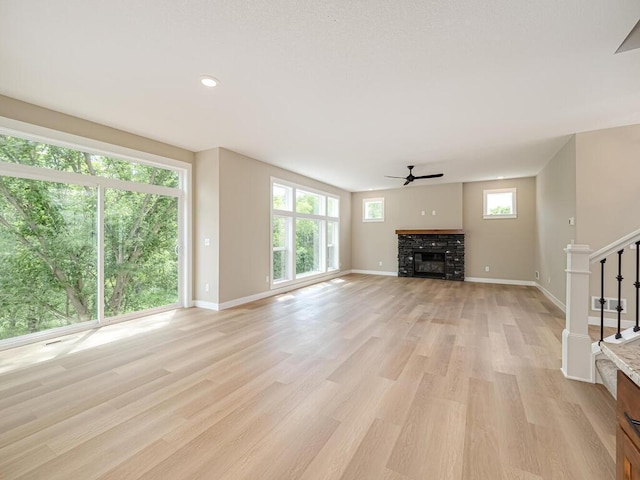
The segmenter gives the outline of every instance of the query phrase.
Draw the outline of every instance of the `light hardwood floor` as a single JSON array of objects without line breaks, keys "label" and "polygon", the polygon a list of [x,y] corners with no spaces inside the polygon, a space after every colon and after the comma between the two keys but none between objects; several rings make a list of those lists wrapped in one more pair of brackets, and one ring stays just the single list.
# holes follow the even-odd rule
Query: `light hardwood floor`
[{"label": "light hardwood floor", "polygon": [[534,288],[405,278],[351,275],[223,312],[188,309],[82,333],[50,346],[34,345],[0,353],[0,479],[88,480],[93,479],[360,479],[364,480],[451,479],[555,479],[606,480],[614,478],[615,403],[604,388],[563,379],[560,368],[563,315]]}]

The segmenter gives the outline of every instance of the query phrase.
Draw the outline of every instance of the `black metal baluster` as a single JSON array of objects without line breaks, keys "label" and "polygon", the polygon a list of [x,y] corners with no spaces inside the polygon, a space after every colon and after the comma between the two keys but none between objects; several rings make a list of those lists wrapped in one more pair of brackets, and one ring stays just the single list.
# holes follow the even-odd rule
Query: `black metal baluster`
[{"label": "black metal baluster", "polygon": [[617,332],[615,336],[616,339],[620,339],[622,337],[621,332],[621,313],[622,309],[621,302],[621,287],[623,278],[621,274],[621,262],[622,254],[624,253],[624,249],[622,249],[617,252],[618,256],[618,274],[616,278],[618,282],[618,303],[616,307],[617,313]]},{"label": "black metal baluster", "polygon": [[600,342],[604,341],[603,340],[604,334],[604,306],[605,302],[604,293],[604,275],[606,259],[603,259],[600,261],[601,265],[601,296],[599,301],[601,306],[600,309]]},{"label": "black metal baluster", "polygon": [[640,241],[635,241],[636,249],[636,280],[634,284],[636,290],[635,321],[635,325],[633,329],[634,332],[638,332],[640,330],[639,321],[639,313],[640,283]]}]

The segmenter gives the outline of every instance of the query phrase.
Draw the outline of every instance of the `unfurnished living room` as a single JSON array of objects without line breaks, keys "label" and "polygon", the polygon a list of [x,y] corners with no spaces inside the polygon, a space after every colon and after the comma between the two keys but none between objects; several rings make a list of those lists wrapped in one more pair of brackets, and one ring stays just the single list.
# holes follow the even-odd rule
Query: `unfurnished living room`
[{"label": "unfurnished living room", "polygon": [[640,216],[640,3],[634,0],[500,1],[191,1],[1,0],[0,5],[0,480],[125,480],[134,479],[595,480],[640,478]]}]

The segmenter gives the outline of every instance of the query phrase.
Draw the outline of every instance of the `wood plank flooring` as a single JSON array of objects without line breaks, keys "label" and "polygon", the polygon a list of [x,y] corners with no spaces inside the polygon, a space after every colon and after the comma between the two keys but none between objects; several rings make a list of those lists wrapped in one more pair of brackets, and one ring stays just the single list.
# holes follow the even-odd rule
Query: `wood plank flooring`
[{"label": "wood plank flooring", "polygon": [[73,335],[54,345],[38,344],[0,353],[0,479],[113,479],[254,479],[433,480],[462,479],[521,480],[550,479],[606,480],[615,478],[615,403],[603,387],[565,380],[560,371],[563,314],[534,288],[405,278],[351,275],[222,312],[189,308]]}]

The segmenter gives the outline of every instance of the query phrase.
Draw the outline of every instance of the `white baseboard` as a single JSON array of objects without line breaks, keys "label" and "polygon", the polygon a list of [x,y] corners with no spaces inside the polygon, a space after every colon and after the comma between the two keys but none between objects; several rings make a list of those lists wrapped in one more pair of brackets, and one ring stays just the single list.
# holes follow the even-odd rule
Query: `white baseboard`
[{"label": "white baseboard", "polygon": [[194,300],[193,302],[193,306],[197,308],[201,308],[206,309],[218,311],[219,309],[219,304],[211,302],[207,302],[198,300]]},{"label": "white baseboard", "polygon": [[553,303],[563,312],[566,313],[566,305],[562,302],[556,297],[547,290],[541,285],[539,283],[535,282],[535,286]]},{"label": "white baseboard", "polygon": [[397,272],[380,271],[370,270],[357,270],[353,269],[350,273],[359,274],[377,275],[388,276],[398,276]]},{"label": "white baseboard", "polygon": [[340,272],[324,276],[321,278],[316,278],[303,282],[297,283],[247,296],[221,303],[206,302],[198,300],[194,300],[194,306],[201,308],[218,311],[249,303],[266,298],[284,293],[311,285],[324,282],[338,277],[347,275],[353,272],[350,270],[340,271]]},{"label": "white baseboard", "polygon": [[586,383],[602,383],[600,382],[595,382],[597,381],[591,382],[586,380],[586,379],[579,377],[568,375],[564,369],[562,368],[560,368],[561,371],[563,375],[566,379],[583,382]]},{"label": "white baseboard", "polygon": [[507,285],[526,286],[535,286],[535,282],[531,281],[514,280],[504,279],[489,278],[475,277],[465,277],[465,281],[470,282],[480,283],[501,284]]},{"label": "white baseboard", "polygon": [[[612,327],[617,328],[617,318],[604,317],[604,325],[608,327]],[[621,320],[621,328],[624,329],[630,328],[634,326],[636,322],[629,320]],[[600,317],[588,316],[588,325],[600,325]]]}]

